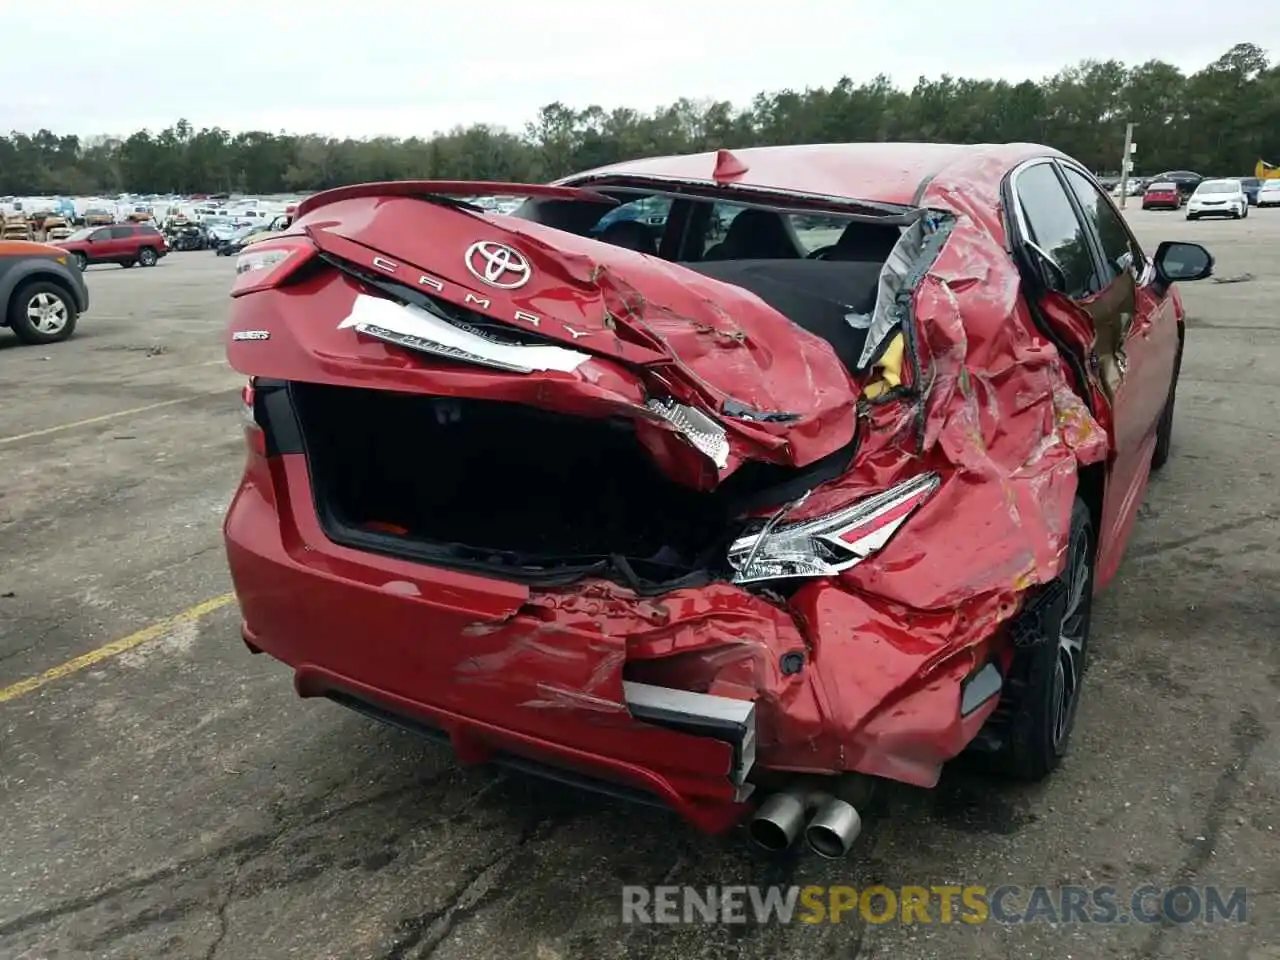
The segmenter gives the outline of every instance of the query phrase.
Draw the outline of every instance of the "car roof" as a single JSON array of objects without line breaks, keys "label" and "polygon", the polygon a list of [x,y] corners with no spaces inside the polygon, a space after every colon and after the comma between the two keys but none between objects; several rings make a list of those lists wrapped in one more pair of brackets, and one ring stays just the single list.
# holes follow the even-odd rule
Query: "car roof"
[{"label": "car roof", "polygon": [[[730,158],[746,166],[746,172],[725,180],[735,185],[902,205],[916,205],[926,185],[944,188],[974,177],[997,177],[1024,160],[1042,156],[1065,157],[1058,151],[1042,145],[1024,143],[971,145],[897,142],[893,143],[860,143],[757,147],[730,150]],[[623,162],[575,174],[558,182],[568,184],[603,177],[633,177],[671,179],[716,184],[717,151],[690,155],[657,157]]]}]

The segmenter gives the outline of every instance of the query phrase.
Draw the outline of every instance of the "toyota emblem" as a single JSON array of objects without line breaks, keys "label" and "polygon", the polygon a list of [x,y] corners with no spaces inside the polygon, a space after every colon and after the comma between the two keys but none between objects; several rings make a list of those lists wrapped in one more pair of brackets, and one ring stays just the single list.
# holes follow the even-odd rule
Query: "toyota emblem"
[{"label": "toyota emblem", "polygon": [[473,276],[492,287],[510,290],[522,287],[531,277],[531,268],[524,256],[512,247],[493,241],[480,241],[471,245],[466,251],[465,260],[466,267]]}]

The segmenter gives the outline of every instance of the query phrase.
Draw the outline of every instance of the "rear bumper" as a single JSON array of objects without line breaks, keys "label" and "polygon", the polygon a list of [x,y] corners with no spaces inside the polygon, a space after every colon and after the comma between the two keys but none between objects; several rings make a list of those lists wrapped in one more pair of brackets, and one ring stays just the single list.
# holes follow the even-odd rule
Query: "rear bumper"
[{"label": "rear bumper", "polygon": [[[302,697],[324,697],[383,724],[421,736],[450,748],[462,765],[489,764],[605,796],[673,811],[704,832],[715,834],[729,830],[746,811],[750,785],[733,797],[706,796],[699,785],[668,771],[527,734],[468,716],[403,698],[316,667],[303,667],[295,672],[295,688]],[[246,631],[245,641],[254,650],[259,649]]]},{"label": "rear bumper", "polygon": [[[600,615],[539,622],[538,614],[520,613],[528,588],[349,550],[324,541],[309,501],[291,509],[287,491],[305,491],[305,465],[297,458],[279,458],[271,469],[292,474],[279,488],[286,498],[277,504],[272,493],[247,480],[236,494],[225,523],[230,570],[244,616],[243,635],[252,650],[266,652],[294,669],[296,688],[303,697],[324,696],[386,722],[449,742],[461,763],[499,762],[611,793],[670,808],[703,831],[720,833],[742,818],[752,787],[745,779],[755,759],[754,705],[748,700],[706,697],[726,707],[744,707],[750,718],[725,723],[709,708],[704,723],[726,727],[718,737],[692,733],[695,716],[663,722],[661,704],[643,703],[622,678],[625,640],[602,628]],[[325,542],[322,554],[304,544]]]}]

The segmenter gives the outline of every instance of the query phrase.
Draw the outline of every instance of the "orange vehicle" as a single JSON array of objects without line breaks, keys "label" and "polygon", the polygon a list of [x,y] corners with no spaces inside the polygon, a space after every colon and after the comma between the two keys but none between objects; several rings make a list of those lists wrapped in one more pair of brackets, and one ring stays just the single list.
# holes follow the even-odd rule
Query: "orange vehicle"
[{"label": "orange vehicle", "polygon": [[89,307],[88,289],[81,271],[71,260],[65,250],[51,245],[20,241],[0,240],[0,327],[8,327],[24,344],[48,344],[65,340],[74,332],[78,319]]}]

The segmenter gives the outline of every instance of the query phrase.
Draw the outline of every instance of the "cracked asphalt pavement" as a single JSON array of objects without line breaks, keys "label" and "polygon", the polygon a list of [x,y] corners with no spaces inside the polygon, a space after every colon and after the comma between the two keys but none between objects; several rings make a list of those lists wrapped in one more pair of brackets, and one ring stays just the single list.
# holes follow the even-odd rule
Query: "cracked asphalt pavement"
[{"label": "cracked asphalt pavement", "polygon": [[[243,465],[236,376],[224,364],[221,337],[232,262],[206,253],[173,254],[154,269],[90,268],[93,309],[67,344],[22,348],[0,330],[0,381],[6,385],[0,461],[0,691],[125,637],[130,647],[0,703],[0,958],[102,958],[535,958],[991,958],[1043,956],[1274,959],[1280,957],[1280,482],[1280,256],[1280,211],[1254,211],[1246,221],[1186,223],[1178,214],[1129,212],[1145,243],[1180,237],[1206,242],[1217,256],[1219,277],[1251,280],[1185,286],[1191,316],[1171,462],[1152,483],[1120,575],[1096,609],[1092,657],[1071,756],[1051,780],[1033,788],[989,780],[960,764],[935,791],[892,790],[877,802],[850,857],[835,863],[801,855],[771,861],[751,851],[742,834],[701,838],[670,816],[485,769],[459,769],[442,749],[327,704],[295,699],[287,669],[243,648],[233,602],[135,638],[140,630],[229,591],[218,522]],[[1143,884],[1248,887],[1246,922],[1206,924],[874,924],[850,914],[838,925],[622,925],[622,884],[1111,885],[1125,893]]]}]

